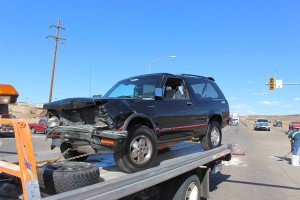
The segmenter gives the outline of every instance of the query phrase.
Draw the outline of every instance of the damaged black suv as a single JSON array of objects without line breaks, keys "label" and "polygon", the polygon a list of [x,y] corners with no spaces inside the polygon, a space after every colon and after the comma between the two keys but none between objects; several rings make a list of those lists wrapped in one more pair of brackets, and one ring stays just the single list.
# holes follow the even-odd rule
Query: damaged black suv
[{"label": "damaged black suv", "polygon": [[207,150],[220,146],[222,139],[222,128],[229,119],[229,109],[228,102],[215,82],[213,78],[186,74],[176,75],[162,73],[137,76],[120,81],[114,86],[101,98],[70,98],[46,104],[44,106],[48,113],[48,126],[46,131],[47,137],[52,138],[51,149],[58,145],[65,158],[75,157],[79,160],[87,159],[87,153],[97,154],[106,149],[112,150],[115,161],[119,168],[127,172],[135,172],[149,167],[156,159],[157,151],[180,142],[190,140],[201,142],[202,147]]}]

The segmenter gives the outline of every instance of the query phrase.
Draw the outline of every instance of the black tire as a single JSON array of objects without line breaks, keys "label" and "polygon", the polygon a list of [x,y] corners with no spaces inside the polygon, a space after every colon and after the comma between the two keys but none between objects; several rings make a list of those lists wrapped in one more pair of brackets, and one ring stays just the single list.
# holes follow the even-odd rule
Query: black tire
[{"label": "black tire", "polygon": [[222,139],[222,133],[220,124],[216,121],[213,121],[209,123],[206,134],[201,142],[202,148],[205,150],[209,150],[217,147],[221,145]]},{"label": "black tire", "polygon": [[81,162],[56,162],[52,163],[49,163],[41,167],[37,168],[39,186],[43,192],[54,194],[68,191],[94,184],[99,182],[100,174],[98,167],[89,163]]},{"label": "black tire", "polygon": [[153,131],[149,128],[145,126],[137,126],[129,131],[129,134],[126,142],[124,148],[120,151],[114,153],[114,158],[117,165],[120,169],[126,172],[130,173],[140,171],[147,168],[153,164],[156,158],[157,154],[157,139]]},{"label": "black tire", "polygon": [[36,134],[36,130],[33,128],[30,129],[31,134]]},{"label": "black tire", "polygon": [[161,199],[184,200],[182,199],[199,200],[200,200],[201,194],[201,190],[199,177],[197,175],[191,174],[187,174],[174,179],[171,179],[167,185],[162,189],[161,195]]},{"label": "black tire", "polygon": [[[80,153],[74,149],[73,148],[70,143],[63,142],[60,147],[60,150],[63,155],[64,158],[67,159],[82,155],[84,154],[82,153]],[[87,159],[88,157],[88,155],[74,159],[71,160],[73,161],[83,161]],[[68,152],[65,152],[66,151]]]}]

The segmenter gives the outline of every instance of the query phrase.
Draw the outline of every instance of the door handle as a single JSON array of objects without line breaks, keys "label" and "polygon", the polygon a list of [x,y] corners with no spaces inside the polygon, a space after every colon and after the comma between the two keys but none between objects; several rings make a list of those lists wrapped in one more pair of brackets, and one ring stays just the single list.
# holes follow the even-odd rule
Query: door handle
[{"label": "door handle", "polygon": [[187,105],[192,105],[192,102],[187,102]]}]

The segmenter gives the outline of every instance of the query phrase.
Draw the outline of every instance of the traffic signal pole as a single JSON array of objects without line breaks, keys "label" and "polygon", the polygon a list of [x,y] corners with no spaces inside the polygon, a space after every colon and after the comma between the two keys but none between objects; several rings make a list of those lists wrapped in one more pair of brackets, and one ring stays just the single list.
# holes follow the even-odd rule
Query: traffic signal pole
[{"label": "traffic signal pole", "polygon": [[[270,91],[271,90],[275,90],[276,83],[276,81],[274,77],[269,77],[269,82],[265,85],[268,85]],[[281,87],[276,87],[277,88],[282,88],[282,85],[300,85],[300,83],[282,83],[282,81],[280,81],[281,83],[280,82]]]}]

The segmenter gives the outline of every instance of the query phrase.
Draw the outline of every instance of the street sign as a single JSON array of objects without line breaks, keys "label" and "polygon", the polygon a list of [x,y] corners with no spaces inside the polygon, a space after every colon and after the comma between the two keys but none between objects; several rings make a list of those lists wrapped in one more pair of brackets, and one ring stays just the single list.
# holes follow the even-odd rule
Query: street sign
[{"label": "street sign", "polygon": [[283,80],[276,80],[276,85],[275,83],[277,89],[278,88],[282,88],[282,84],[283,86],[282,81]]}]

